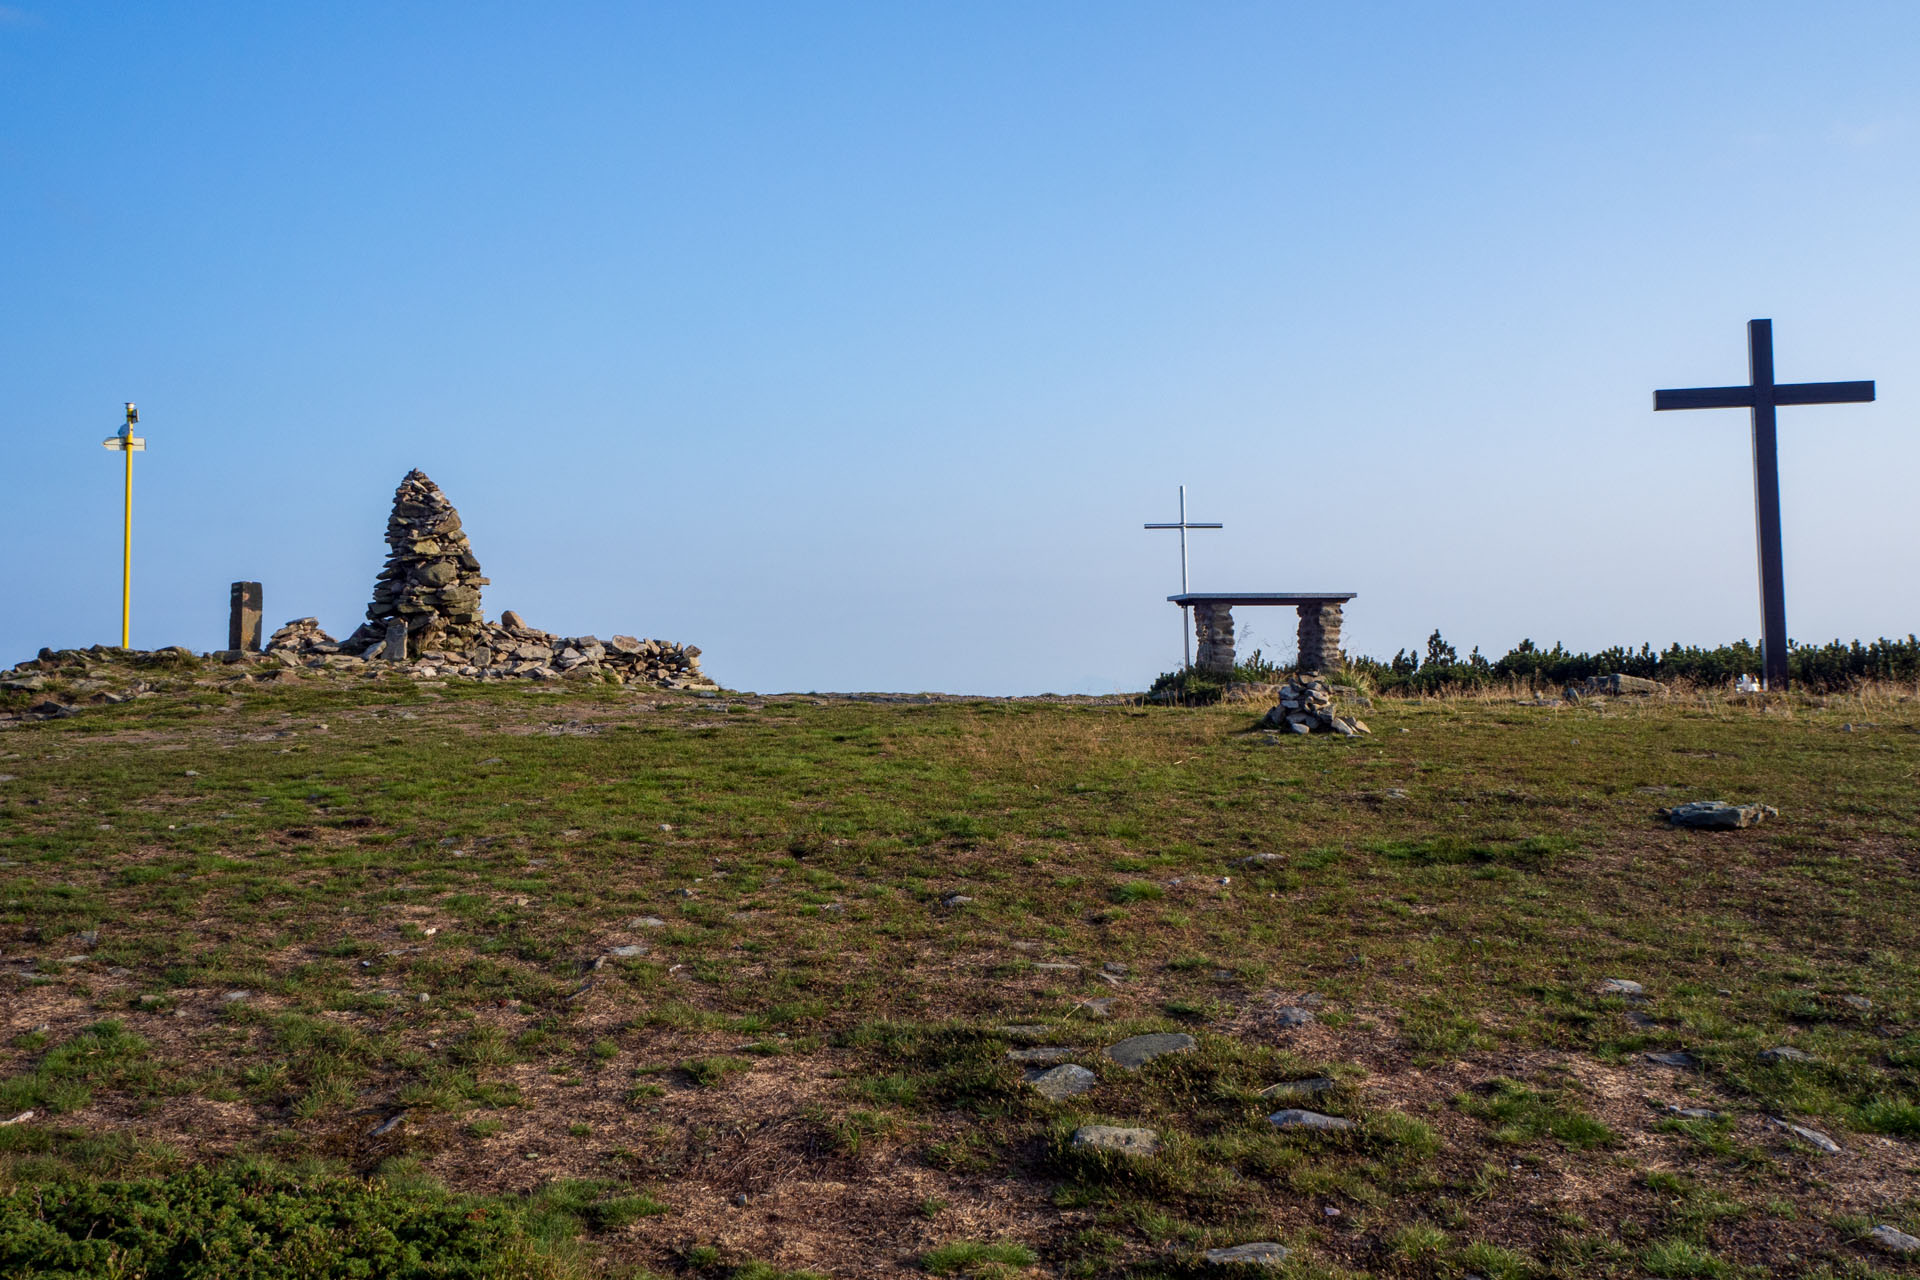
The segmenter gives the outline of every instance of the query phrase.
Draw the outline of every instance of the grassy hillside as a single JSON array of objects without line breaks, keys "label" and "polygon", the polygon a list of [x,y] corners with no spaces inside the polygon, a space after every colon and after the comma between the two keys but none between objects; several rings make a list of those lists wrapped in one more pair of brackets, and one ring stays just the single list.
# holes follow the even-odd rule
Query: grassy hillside
[{"label": "grassy hillside", "polygon": [[[0,1122],[0,1199],[0,1275],[669,1275],[1197,1275],[1205,1249],[1263,1240],[1286,1245],[1291,1275],[1520,1276],[1920,1275],[1866,1234],[1881,1223],[1920,1234],[1920,703],[1909,690],[1743,703],[1713,695],[1556,708],[1497,698],[1376,703],[1366,739],[1274,737],[1256,727],[1257,707],[676,695],[294,675],[260,683],[191,667],[150,679],[153,696],[0,732]],[[1771,803],[1778,821],[1728,834],[1669,830],[1654,811],[1698,797]],[[1050,1102],[1008,1053],[1043,1046],[1094,1072],[1090,1092]],[[1142,1157],[1076,1147],[1073,1132],[1092,1122],[1154,1129],[1160,1149]],[[1138,1032],[1187,1032],[1196,1046],[1128,1071],[1101,1050]],[[1291,1106],[1357,1121],[1339,1132],[1280,1130],[1266,1117]]]}]

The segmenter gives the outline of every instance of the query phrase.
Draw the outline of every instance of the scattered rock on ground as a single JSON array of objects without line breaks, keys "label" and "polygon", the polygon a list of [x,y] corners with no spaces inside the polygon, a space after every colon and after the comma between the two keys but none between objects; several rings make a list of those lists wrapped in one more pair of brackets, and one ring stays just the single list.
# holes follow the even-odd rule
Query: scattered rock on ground
[{"label": "scattered rock on ground", "polygon": [[1310,1010],[1294,1005],[1279,1007],[1273,1014],[1273,1020],[1276,1025],[1285,1029],[1295,1028],[1313,1023],[1316,1019]]},{"label": "scattered rock on ground", "polygon": [[1685,1051],[1661,1051],[1645,1053],[1646,1060],[1660,1066],[1684,1069],[1696,1068],[1699,1064],[1697,1057]]},{"label": "scattered rock on ground", "polygon": [[1143,1128],[1132,1128],[1102,1125],[1088,1125],[1077,1129],[1072,1136],[1071,1143],[1074,1148],[1112,1151],[1131,1156],[1148,1156],[1158,1151],[1160,1146],[1158,1135],[1154,1130]]},{"label": "scattered rock on ground", "polygon": [[1287,1130],[1339,1131],[1354,1128],[1356,1123],[1349,1119],[1331,1116],[1309,1110],[1289,1108],[1274,1113],[1267,1118],[1276,1128]]},{"label": "scattered rock on ground", "polygon": [[1136,1070],[1158,1057],[1173,1053],[1185,1052],[1194,1049],[1197,1043],[1193,1036],[1183,1033],[1153,1033],[1126,1038],[1105,1050],[1106,1057],[1127,1070]]},{"label": "scattered rock on ground", "polygon": [[1030,1074],[1027,1081],[1032,1088],[1048,1099],[1058,1101],[1083,1094],[1092,1089],[1097,1081],[1095,1074],[1086,1068],[1068,1063],[1045,1071]]},{"label": "scattered rock on ground", "polygon": [[1789,1063],[1804,1064],[1818,1061],[1813,1054],[1790,1046],[1777,1046],[1762,1051],[1757,1055],[1760,1062],[1767,1064]]},{"label": "scattered rock on ground", "polygon": [[1219,1265],[1277,1265],[1285,1260],[1289,1251],[1279,1244],[1271,1242],[1254,1242],[1234,1246],[1207,1250],[1203,1256],[1207,1263]]},{"label": "scattered rock on ground", "polygon": [[1909,1255],[1920,1253],[1920,1238],[1904,1232],[1889,1224],[1882,1224],[1874,1227],[1868,1234],[1868,1239],[1881,1248],[1891,1253],[1902,1255]]},{"label": "scattered rock on ground", "polygon": [[1795,1124],[1778,1117],[1771,1117],[1770,1122],[1773,1126],[1784,1131],[1823,1152],[1835,1155],[1843,1150],[1838,1143],[1823,1132]]},{"label": "scattered rock on ground", "polygon": [[1610,978],[1601,982],[1598,987],[1598,993],[1604,995],[1639,996],[1645,994],[1641,984],[1635,981],[1621,978]]},{"label": "scattered rock on ground", "polygon": [[1660,811],[1660,815],[1675,826],[1694,829],[1715,830],[1743,829],[1755,825],[1768,818],[1778,818],[1778,811],[1771,806],[1756,803],[1736,804],[1715,800],[1690,802]]}]

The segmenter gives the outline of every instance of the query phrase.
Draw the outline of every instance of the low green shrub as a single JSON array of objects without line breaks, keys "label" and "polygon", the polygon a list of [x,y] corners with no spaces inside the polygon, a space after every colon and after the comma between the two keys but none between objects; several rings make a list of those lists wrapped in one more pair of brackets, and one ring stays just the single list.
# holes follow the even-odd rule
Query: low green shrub
[{"label": "low green shrub", "polygon": [[298,1176],[261,1167],[229,1164],[134,1180],[64,1181],[19,1186],[0,1193],[0,1274],[69,1280],[107,1276],[138,1276],[146,1280],[284,1280],[288,1277],[380,1276],[388,1280],[560,1280],[570,1272],[538,1251],[515,1203],[460,1196],[432,1187],[342,1176]]}]

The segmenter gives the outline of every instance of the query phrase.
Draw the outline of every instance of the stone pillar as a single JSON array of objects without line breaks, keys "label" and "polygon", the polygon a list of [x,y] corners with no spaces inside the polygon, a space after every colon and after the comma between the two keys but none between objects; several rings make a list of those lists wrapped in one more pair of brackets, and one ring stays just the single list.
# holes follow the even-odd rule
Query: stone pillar
[{"label": "stone pillar", "polygon": [[1340,645],[1341,605],[1337,601],[1298,605],[1298,669],[1302,672],[1337,672],[1345,665]]},{"label": "stone pillar", "polygon": [[1197,645],[1195,659],[1196,669],[1221,676],[1230,674],[1235,664],[1234,631],[1230,605],[1200,602],[1193,605]]},{"label": "stone pillar", "polygon": [[263,617],[263,586],[256,582],[236,582],[231,585],[229,637],[228,649],[232,651],[259,652],[262,647]]},{"label": "stone pillar", "polygon": [[385,633],[385,645],[380,655],[387,661],[398,662],[408,661],[407,646],[408,627],[405,620],[397,618],[387,622]]}]

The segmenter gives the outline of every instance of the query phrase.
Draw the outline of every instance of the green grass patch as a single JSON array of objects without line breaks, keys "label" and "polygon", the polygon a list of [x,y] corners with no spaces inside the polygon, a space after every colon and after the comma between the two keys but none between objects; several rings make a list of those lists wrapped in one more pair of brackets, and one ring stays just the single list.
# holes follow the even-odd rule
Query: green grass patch
[{"label": "green grass patch", "polygon": [[1537,1091],[1511,1079],[1494,1080],[1485,1094],[1461,1094],[1455,1100],[1462,1111],[1492,1124],[1494,1140],[1509,1144],[1523,1144],[1549,1139],[1570,1150],[1589,1150],[1613,1145],[1616,1135],[1564,1094]]}]

